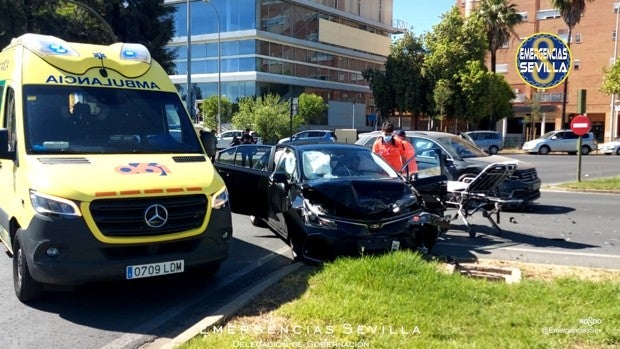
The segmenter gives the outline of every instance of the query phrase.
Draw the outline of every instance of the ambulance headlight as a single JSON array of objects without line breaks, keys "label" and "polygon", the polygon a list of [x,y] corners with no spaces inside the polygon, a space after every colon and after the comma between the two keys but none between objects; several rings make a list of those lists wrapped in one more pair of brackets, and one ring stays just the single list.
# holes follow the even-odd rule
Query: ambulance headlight
[{"label": "ambulance headlight", "polygon": [[31,203],[36,212],[45,216],[53,216],[57,215],[66,216],[81,216],[81,212],[75,203],[69,200],[45,194],[32,190],[30,192],[30,197]]},{"label": "ambulance headlight", "polygon": [[220,192],[215,195],[212,204],[213,209],[218,209],[223,207],[228,203],[229,199],[228,190],[224,187],[224,189]]}]

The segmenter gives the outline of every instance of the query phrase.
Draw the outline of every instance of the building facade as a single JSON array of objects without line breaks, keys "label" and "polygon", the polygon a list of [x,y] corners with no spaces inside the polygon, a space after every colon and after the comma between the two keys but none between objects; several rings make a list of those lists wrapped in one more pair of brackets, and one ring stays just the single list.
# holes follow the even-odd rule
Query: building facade
[{"label": "building facade", "polygon": [[[579,90],[586,89],[586,112],[593,125],[592,130],[599,142],[615,139],[619,136],[618,129],[618,107],[620,99],[600,92],[604,75],[603,68],[611,68],[618,54],[618,44],[617,37],[620,2],[612,0],[597,0],[592,2],[586,2],[586,9],[580,21],[571,32],[570,45],[573,61],[572,69],[567,78],[566,108],[567,122],[577,114]],[[562,128],[562,105],[564,90],[563,83],[551,89],[539,90],[528,85],[521,79],[516,66],[516,52],[523,40],[536,33],[552,33],[567,41],[569,31],[558,10],[554,8],[549,0],[511,0],[524,21],[514,28],[519,37],[513,38],[497,53],[496,72],[504,74],[507,81],[512,87],[517,97],[513,102],[516,117],[502,123],[506,134],[529,134],[529,128],[533,127],[536,135]],[[533,125],[524,121],[532,110],[532,99],[538,94],[543,119]],[[466,15],[478,6],[479,0],[457,0],[456,5],[460,7],[462,13]]]},{"label": "building facade", "polygon": [[368,129],[374,126],[374,103],[370,88],[362,76],[363,71],[370,68],[381,69],[389,53],[391,35],[399,31],[392,26],[392,0],[221,0],[199,1],[167,0],[165,4],[175,7],[175,36],[168,46],[177,51],[176,74],[170,77],[180,88],[181,95],[186,99],[188,79],[193,87],[190,101],[199,100],[219,93],[234,102],[242,97],[276,93],[286,100],[291,100],[305,92],[320,95],[330,105],[322,127]]}]

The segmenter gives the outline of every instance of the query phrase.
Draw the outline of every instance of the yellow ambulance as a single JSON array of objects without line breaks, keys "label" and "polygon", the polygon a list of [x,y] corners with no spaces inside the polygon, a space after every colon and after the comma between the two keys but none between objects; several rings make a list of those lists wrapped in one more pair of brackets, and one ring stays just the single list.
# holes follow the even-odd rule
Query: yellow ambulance
[{"label": "yellow ambulance", "polygon": [[14,288],[18,298],[24,302],[43,296],[46,285],[77,285],[93,281],[153,277],[196,270],[204,274],[216,272],[228,255],[232,231],[231,213],[225,184],[214,168],[177,92],[166,73],[142,44],[118,43],[107,46],[67,42],[52,36],[25,34],[15,39],[0,53],[0,237],[13,259]]}]

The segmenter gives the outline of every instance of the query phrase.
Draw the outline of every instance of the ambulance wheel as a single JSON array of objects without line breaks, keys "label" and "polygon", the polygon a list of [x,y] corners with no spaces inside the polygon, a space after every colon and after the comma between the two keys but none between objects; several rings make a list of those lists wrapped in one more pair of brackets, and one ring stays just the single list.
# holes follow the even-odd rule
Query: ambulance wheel
[{"label": "ambulance wheel", "polygon": [[15,293],[18,299],[22,302],[27,302],[42,297],[44,292],[43,285],[32,278],[29,268],[27,264],[26,257],[21,245],[22,244],[19,232],[15,238],[13,249],[13,276]]}]

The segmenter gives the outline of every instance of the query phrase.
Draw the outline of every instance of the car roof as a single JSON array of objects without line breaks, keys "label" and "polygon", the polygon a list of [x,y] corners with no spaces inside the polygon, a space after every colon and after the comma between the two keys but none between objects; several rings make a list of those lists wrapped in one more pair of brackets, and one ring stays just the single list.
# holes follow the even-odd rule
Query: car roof
[{"label": "car roof", "polygon": [[[409,130],[405,130],[407,136],[428,136],[431,138],[437,138],[441,137],[450,136],[459,137],[456,135],[451,133],[436,131]],[[358,138],[360,138],[364,136],[377,136],[381,135],[382,131],[370,131],[372,132],[361,133]]]},{"label": "car roof", "polygon": [[328,141],[316,140],[310,141],[302,141],[291,143],[282,143],[277,146],[285,146],[294,148],[302,150],[314,149],[319,148],[324,149],[328,148],[331,149],[354,148],[360,149],[364,149],[368,150],[368,148],[357,144],[343,143],[337,143]]}]

